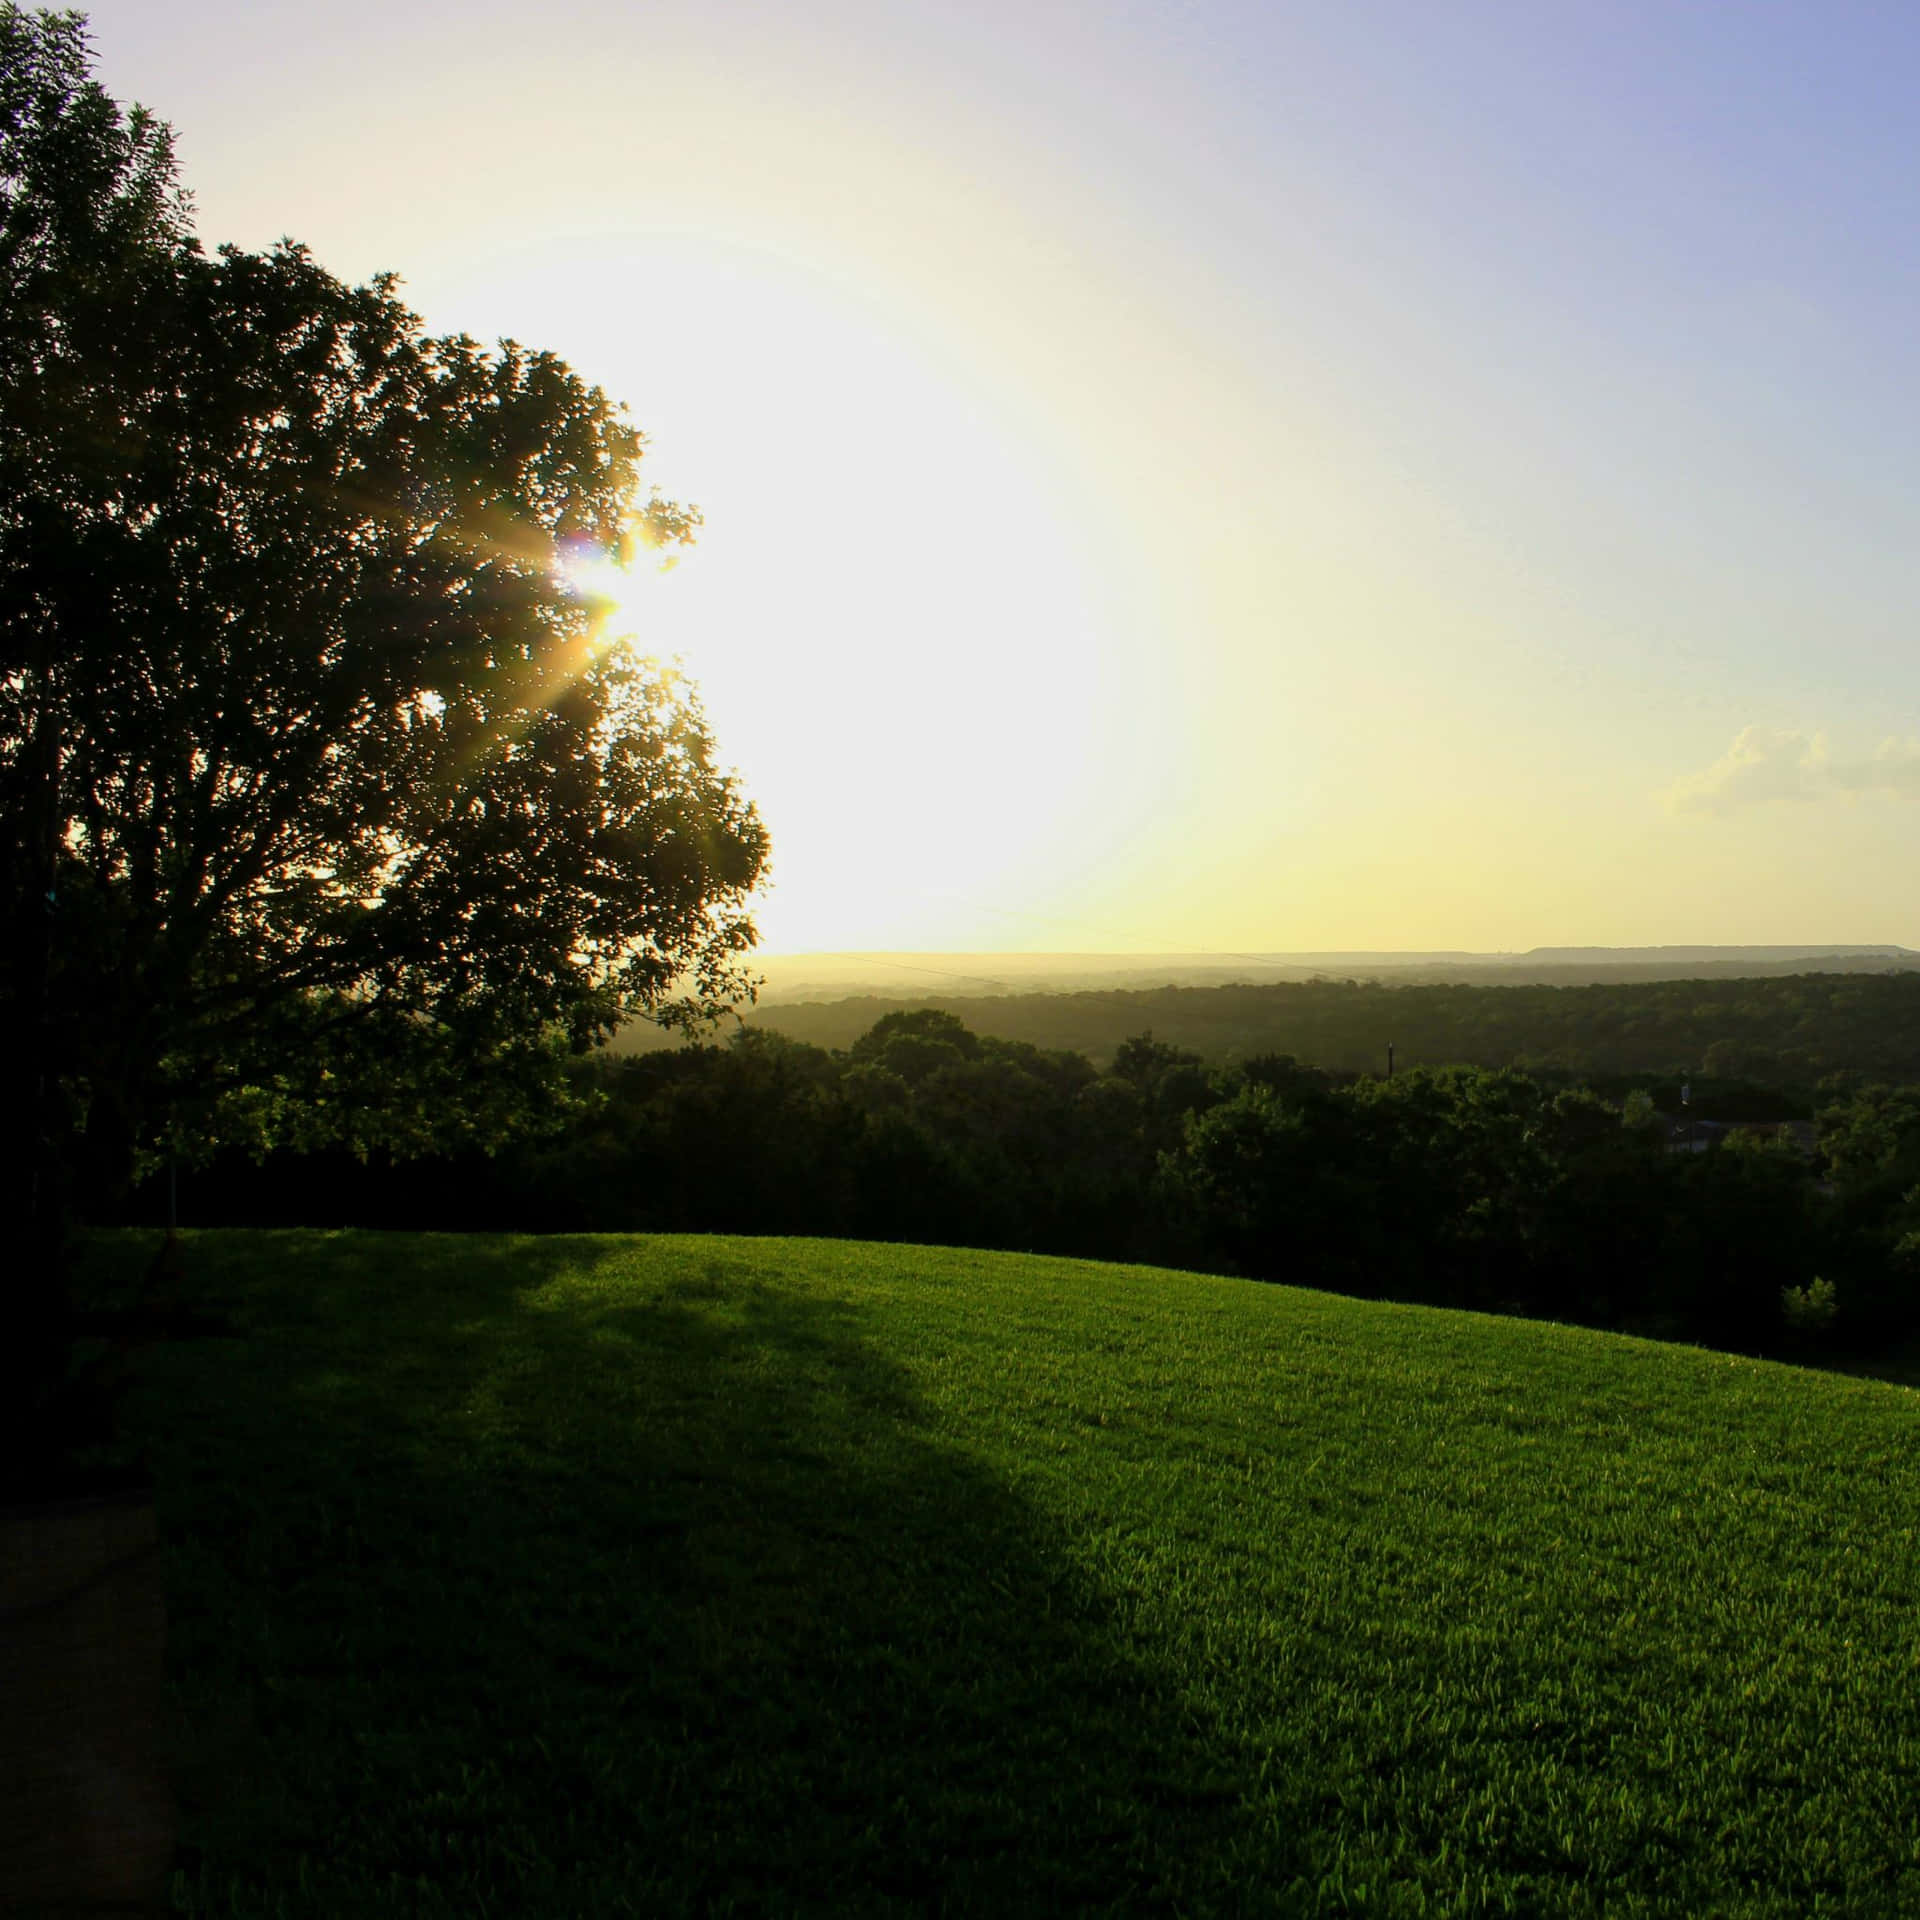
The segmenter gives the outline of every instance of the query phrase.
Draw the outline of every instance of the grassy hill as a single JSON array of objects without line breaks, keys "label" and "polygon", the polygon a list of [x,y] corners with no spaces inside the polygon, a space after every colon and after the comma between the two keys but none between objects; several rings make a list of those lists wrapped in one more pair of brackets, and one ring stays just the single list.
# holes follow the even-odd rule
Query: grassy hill
[{"label": "grassy hill", "polygon": [[[179,1911],[302,1915],[1045,1912],[1885,1916],[1920,1912],[1920,1401],[1912,1391],[1578,1331],[1086,1262],[823,1241],[204,1234],[189,1241],[194,1293],[225,1308],[238,1335],[153,1349],[127,1407],[159,1474],[188,1819]],[[88,1255],[103,1290],[130,1280],[148,1248],[106,1237]]]}]

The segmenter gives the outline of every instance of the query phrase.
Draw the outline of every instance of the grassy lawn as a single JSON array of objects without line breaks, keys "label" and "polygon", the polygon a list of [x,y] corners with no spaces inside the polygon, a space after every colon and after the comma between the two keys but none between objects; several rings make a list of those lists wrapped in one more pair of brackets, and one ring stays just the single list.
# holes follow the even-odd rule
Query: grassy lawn
[{"label": "grassy lawn", "polygon": [[[1881,1916],[1920,1915],[1920,1399],[1912,1390],[1571,1330],[1066,1260],[810,1241],[230,1234],[190,1238],[191,1293],[228,1311],[239,1334],[153,1350],[127,1407],[158,1472],[187,1811],[179,1912],[305,1915],[1044,1912]],[[103,1288],[132,1277],[152,1242],[103,1238],[88,1253]]]}]

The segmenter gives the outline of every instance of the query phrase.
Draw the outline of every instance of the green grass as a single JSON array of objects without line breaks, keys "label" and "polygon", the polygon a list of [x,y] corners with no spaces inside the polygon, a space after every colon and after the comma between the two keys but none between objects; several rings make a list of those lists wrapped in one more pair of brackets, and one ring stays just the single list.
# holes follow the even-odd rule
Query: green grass
[{"label": "green grass", "polygon": [[[1920,1397],[1908,1389],[1558,1328],[1060,1259],[806,1241],[209,1233],[189,1241],[193,1296],[226,1307],[240,1335],[153,1349],[127,1407],[160,1484],[186,1813],[178,1911],[302,1915],[1045,1912],[1875,1916],[1920,1912]],[[103,1238],[89,1256],[105,1288],[131,1277],[150,1245]]]}]

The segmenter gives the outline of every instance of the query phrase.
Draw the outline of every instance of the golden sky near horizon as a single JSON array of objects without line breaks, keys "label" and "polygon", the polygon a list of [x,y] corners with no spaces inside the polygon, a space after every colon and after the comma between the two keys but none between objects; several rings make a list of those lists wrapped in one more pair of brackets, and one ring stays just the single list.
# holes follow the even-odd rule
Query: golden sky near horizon
[{"label": "golden sky near horizon", "polygon": [[347,278],[393,268],[430,328],[550,347],[632,407],[659,488],[704,510],[699,547],[626,601],[645,645],[682,656],[773,834],[776,882],[758,917],[768,949],[1277,950],[1920,939],[1906,853],[1920,799],[1920,656],[1907,636],[1920,566],[1914,250],[1905,109],[1920,68],[1916,31],[1884,15],[1679,16],[1669,7],[879,5],[550,5],[108,0],[89,9],[103,80],[173,121],[204,238],[260,246],[291,233]]}]

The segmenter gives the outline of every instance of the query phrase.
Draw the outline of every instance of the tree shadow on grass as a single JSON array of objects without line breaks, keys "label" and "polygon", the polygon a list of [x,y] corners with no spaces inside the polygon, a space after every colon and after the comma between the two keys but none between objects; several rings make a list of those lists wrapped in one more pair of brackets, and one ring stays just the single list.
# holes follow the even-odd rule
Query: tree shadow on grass
[{"label": "tree shadow on grass", "polygon": [[1247,1764],[1127,1650],[1112,1615],[1022,1496],[931,1425],[907,1372],[878,1350],[857,1307],[779,1284],[770,1253],[752,1243],[257,1236],[200,1241],[196,1272],[243,1338],[157,1353],[134,1404],[153,1454],[169,1553],[172,1660],[185,1718],[212,1726],[185,1764],[187,1817],[176,1903],[183,1911],[469,1913],[1287,1911],[1287,1837],[1251,1828]]}]

